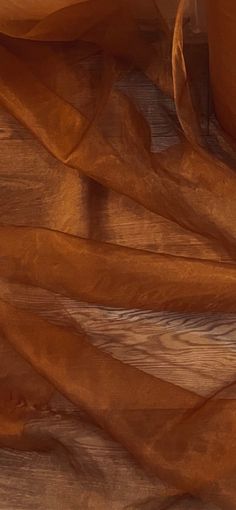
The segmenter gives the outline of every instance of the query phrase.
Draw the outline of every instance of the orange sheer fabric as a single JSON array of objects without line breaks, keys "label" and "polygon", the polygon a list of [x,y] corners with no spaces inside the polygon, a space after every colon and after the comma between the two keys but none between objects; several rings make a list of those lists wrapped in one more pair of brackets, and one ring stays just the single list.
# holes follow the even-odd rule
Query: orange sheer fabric
[{"label": "orange sheer fabric", "polygon": [[235,84],[236,82],[235,67],[232,63],[234,59],[234,49],[236,44],[235,25],[235,2],[232,0],[228,0],[225,2],[218,0],[215,2],[208,0],[209,20],[208,26],[209,28],[210,52],[210,59],[212,83],[216,112],[219,120],[224,129],[234,138],[236,137],[236,105],[235,103],[236,99]]},{"label": "orange sheer fabric", "polygon": [[[235,262],[236,230],[236,177],[234,168],[208,151],[192,97],[193,91],[183,50],[183,19],[187,2],[180,0],[173,36],[155,4],[155,18],[148,22],[156,34],[153,42],[142,29],[134,0],[118,0],[52,1],[38,5],[28,0],[22,8],[15,3],[2,1],[0,8],[1,45],[0,50],[0,100],[2,105],[32,132],[35,136],[62,165],[58,186],[66,179],[67,166],[86,175],[105,187],[127,197],[153,213],[172,223],[173,227],[198,236],[211,245],[214,255],[209,261],[197,256],[191,258],[165,253],[161,243],[156,253],[107,243],[102,239],[80,238],[75,230],[56,232],[56,217],[64,211],[55,210],[50,230],[34,221],[34,210],[30,222],[1,223],[0,277],[9,283],[41,288],[75,299],[104,306],[190,312],[236,312],[236,269]],[[22,359],[24,369],[20,378],[15,373],[19,393],[24,396],[26,406],[18,406],[8,396],[6,386],[2,387],[2,399],[0,435],[2,445],[25,448],[50,449],[50,443],[39,437],[33,438],[27,432],[27,424],[35,414],[35,410],[49,401],[57,389],[86,412],[92,421],[102,427],[126,448],[147,469],[175,488],[177,495],[190,494],[228,509],[236,509],[236,434],[235,401],[227,397],[227,392],[207,399],[121,363],[92,345],[82,329],[76,332],[65,326],[59,327],[16,305],[12,291],[2,295],[0,306],[0,327],[5,339]],[[176,129],[179,139],[174,146],[161,153],[153,153],[148,122],[132,101],[118,86],[119,80],[135,68],[139,70],[176,103]],[[214,70],[219,49],[212,49],[213,84],[216,91]],[[115,137],[107,126],[107,120],[115,120]],[[18,187],[16,162],[15,194]],[[215,24],[210,32],[215,40]]]}]

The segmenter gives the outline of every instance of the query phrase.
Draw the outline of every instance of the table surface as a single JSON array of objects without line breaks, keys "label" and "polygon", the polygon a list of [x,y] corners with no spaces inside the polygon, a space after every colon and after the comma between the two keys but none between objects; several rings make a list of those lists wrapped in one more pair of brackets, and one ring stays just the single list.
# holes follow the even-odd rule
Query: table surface
[{"label": "table surface", "polygon": [[[0,109],[0,182],[1,196],[0,207],[1,221],[9,223],[32,224],[74,233],[83,236],[150,250],[157,251],[159,242],[166,253],[194,257],[214,258],[215,254],[210,245],[199,236],[192,235],[134,204],[128,199],[107,190],[59,163],[40,146],[37,141],[6,112]],[[47,416],[33,426],[43,428],[56,436],[69,452],[73,451],[76,459],[87,466],[87,478],[80,471],[77,476],[62,450],[49,455],[0,449],[0,510],[58,509],[67,510],[110,510],[128,509],[155,510],[161,501],[166,504],[166,490],[164,485],[155,478],[145,474],[122,449],[94,427],[85,427],[78,410],[58,394],[53,405],[53,415]],[[81,324],[88,333],[94,343],[114,356],[149,373],[205,395],[209,395],[234,380],[236,363],[236,315],[191,315],[172,313],[161,313],[107,309],[74,302],[47,292],[32,290],[31,308],[57,322],[59,315],[74,325]],[[153,147],[160,151],[174,142],[177,136],[163,114],[161,95],[143,78],[137,75],[128,83],[120,84],[129,94],[129,88],[149,117],[152,129]],[[201,503],[196,500],[184,498],[179,501],[168,500],[174,510],[213,510],[213,506]],[[24,293],[16,288],[15,301],[24,306]],[[58,176],[62,171],[65,175],[63,185],[58,187]],[[0,282],[1,292],[7,292],[6,282]],[[3,358],[5,348],[3,340],[0,349]],[[34,223],[32,219],[32,208],[34,212]]]}]

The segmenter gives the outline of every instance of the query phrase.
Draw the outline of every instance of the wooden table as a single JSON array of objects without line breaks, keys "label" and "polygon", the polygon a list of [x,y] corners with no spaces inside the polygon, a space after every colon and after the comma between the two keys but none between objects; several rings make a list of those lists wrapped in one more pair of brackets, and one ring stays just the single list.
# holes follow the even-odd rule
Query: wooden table
[{"label": "wooden table", "polygon": [[[5,112],[0,110],[0,213],[2,222],[42,226],[97,239],[150,250],[157,251],[160,243],[167,253],[193,257],[204,256],[208,258],[214,257],[214,250],[202,237],[188,234],[183,230],[133,204],[130,200],[107,190],[59,163],[42,148],[23,127]],[[54,435],[62,445],[50,455],[0,449],[0,510],[115,510],[128,509],[155,510],[162,501],[162,508],[172,508],[176,510],[213,510],[213,506],[187,498],[175,501],[162,483],[155,478],[145,474],[121,448],[95,427],[85,425],[80,412],[58,394],[51,408],[51,414],[46,409],[42,420],[34,422],[30,426]],[[236,317],[231,315],[188,315],[107,309],[74,302],[46,292],[27,289],[27,299],[31,296],[31,308],[55,321],[70,323],[75,327],[83,326],[95,344],[123,361],[134,365],[140,369],[204,395],[210,395],[235,379],[236,365]],[[163,97],[141,75],[137,74],[118,85],[127,93],[131,93],[148,116],[152,128],[153,150],[163,150],[176,141],[176,134],[163,113]],[[72,452],[77,465],[83,462],[86,467],[86,478],[82,470],[76,475],[70,459]],[[15,285],[15,302],[21,306],[25,306],[25,294]],[[2,340],[0,347],[2,356],[15,356]],[[7,282],[0,282],[1,293],[6,294],[10,291]],[[64,172],[63,182],[57,178]],[[34,222],[31,218],[34,209]],[[0,382],[3,377],[0,370]]]}]

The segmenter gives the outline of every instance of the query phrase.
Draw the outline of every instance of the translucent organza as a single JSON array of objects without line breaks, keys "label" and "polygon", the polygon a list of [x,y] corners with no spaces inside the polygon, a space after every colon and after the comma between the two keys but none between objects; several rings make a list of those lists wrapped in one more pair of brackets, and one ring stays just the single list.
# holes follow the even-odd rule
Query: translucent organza
[{"label": "translucent organza", "polygon": [[[0,276],[1,280],[0,321],[1,332],[7,347],[3,353],[3,364],[8,366],[7,376],[0,379],[1,404],[0,439],[4,447],[45,450],[59,447],[54,435],[34,434],[29,424],[40,418],[58,391],[85,413],[88,426],[97,425],[122,445],[147,472],[157,476],[165,483],[167,500],[190,495],[223,508],[236,510],[236,404],[228,389],[207,398],[151,375],[120,361],[93,345],[83,328],[65,320],[62,309],[55,323],[48,315],[44,292],[81,302],[114,308],[197,313],[236,313],[236,176],[234,168],[235,155],[233,142],[219,129],[217,135],[220,156],[213,155],[202,125],[204,113],[199,102],[196,60],[184,52],[183,23],[187,2],[180,0],[173,32],[158,9],[158,2],[145,1],[145,5],[134,0],[48,0],[44,2],[0,0],[0,100],[5,109],[29,130],[54,158],[55,175],[52,181],[47,172],[47,163],[29,185],[32,196],[43,181],[44,196],[40,198],[40,211],[29,208],[22,198],[12,215],[11,205],[22,197],[17,158],[12,154],[15,174],[0,226]],[[157,246],[153,249],[120,240],[109,225],[103,229],[91,223],[90,210],[95,205],[85,198],[82,175],[95,181],[97,201],[109,202],[110,223],[119,212],[122,200],[129,200],[130,215],[139,207],[136,222],[142,229],[142,218],[148,213],[162,221]],[[133,96],[124,91],[122,80],[138,71],[162,93],[164,113],[175,131],[175,143],[159,153],[153,150],[148,116],[137,105]],[[189,239],[198,238],[203,248],[189,256],[166,249],[165,232],[168,227]],[[220,101],[219,85],[213,80],[218,116],[224,128],[232,135],[232,130],[227,128],[229,117]],[[219,49],[214,46],[217,17],[210,22],[212,64],[214,77]],[[32,310],[32,289],[42,293],[42,311]],[[209,2],[209,13],[222,4],[221,0]],[[54,200],[48,200],[46,190],[55,185]],[[176,116],[167,107],[175,102]],[[5,205],[6,197],[1,189],[0,199]],[[163,508],[162,503],[155,505],[155,510]],[[78,191],[77,178],[82,184]],[[8,355],[8,346],[14,354]]]}]

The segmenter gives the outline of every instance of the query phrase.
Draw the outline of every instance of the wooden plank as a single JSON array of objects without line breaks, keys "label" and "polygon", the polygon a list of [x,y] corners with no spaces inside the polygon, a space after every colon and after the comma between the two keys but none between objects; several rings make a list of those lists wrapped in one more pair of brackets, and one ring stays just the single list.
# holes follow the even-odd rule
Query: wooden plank
[{"label": "wooden plank", "polygon": [[[36,435],[40,432],[54,437],[60,446],[49,454],[0,450],[0,510],[59,510],[124,510],[152,510],[172,508],[176,510],[217,510],[216,507],[188,498],[174,501],[175,491],[142,471],[121,447],[112,441],[101,431],[85,422],[82,413],[57,394],[49,409],[43,411],[39,420],[29,424],[30,432]],[[59,163],[34,140],[31,134],[17,123],[11,116],[0,110],[0,185],[1,193],[0,208],[1,222],[42,226],[82,236],[133,247],[193,257],[222,258],[222,254],[199,236],[191,235],[175,225],[146,211],[128,199],[111,192]],[[129,310],[111,310],[72,301],[42,290],[22,287],[0,281],[1,294],[22,307],[36,312],[56,323],[69,325],[76,330],[82,326],[94,344],[126,363],[132,364],[144,371],[208,396],[233,381],[235,376],[236,351],[235,346],[236,316],[190,315],[167,314]],[[162,150],[177,141],[175,130],[163,112],[163,96],[138,73],[125,78],[119,85],[120,90],[133,97],[151,125],[153,150]],[[0,383],[6,382],[7,368],[0,364]],[[13,352],[8,352],[9,359],[14,360],[17,373],[21,362]],[[164,106],[173,113],[173,106],[168,99]],[[2,356],[7,353],[0,342]],[[108,128],[115,131],[115,125]],[[231,396],[236,392],[233,386]]]},{"label": "wooden plank", "polygon": [[[146,210],[128,198],[107,190],[98,184],[59,163],[51,156],[34,140],[1,140],[0,145],[1,150],[0,173],[0,213],[2,223],[46,227],[73,234],[94,239],[157,252],[164,252],[175,255],[222,260],[224,254],[207,240],[198,235],[191,234],[177,225]],[[163,145],[166,143],[162,137]]]},{"label": "wooden plank", "polygon": [[[236,356],[236,316],[232,314],[227,315],[205,314],[195,314],[155,313],[150,311],[109,309],[83,303],[79,303],[41,289],[25,286],[9,284],[4,281],[0,281],[1,295],[19,306],[40,314],[53,322],[71,327],[79,331],[81,327],[87,332],[94,344],[126,363],[132,364],[141,370],[206,396],[209,396],[235,380]],[[231,398],[236,391],[236,386],[231,389]]]}]

